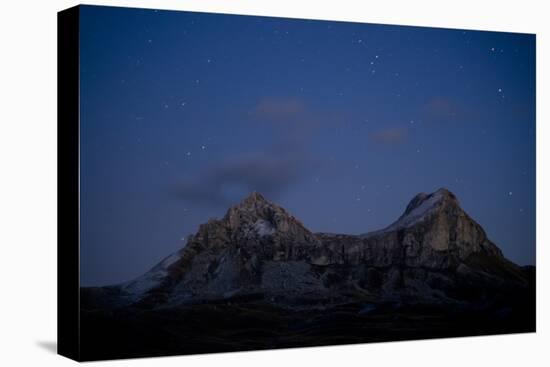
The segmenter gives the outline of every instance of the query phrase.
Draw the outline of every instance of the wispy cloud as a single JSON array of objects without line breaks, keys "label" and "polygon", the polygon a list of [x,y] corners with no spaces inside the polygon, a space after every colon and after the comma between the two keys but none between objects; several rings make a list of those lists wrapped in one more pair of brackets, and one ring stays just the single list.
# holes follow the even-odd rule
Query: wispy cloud
[{"label": "wispy cloud", "polygon": [[300,100],[296,98],[279,98],[269,97],[261,100],[254,107],[251,112],[252,117],[258,119],[276,123],[283,123],[292,122],[304,117],[308,113],[305,104]]},{"label": "wispy cloud", "polygon": [[183,199],[189,202],[217,207],[227,207],[251,191],[258,191],[274,199],[284,192],[303,177],[311,167],[306,158],[303,154],[280,154],[270,153],[242,157],[225,161],[210,167],[192,180],[180,183],[173,191],[178,198]]},{"label": "wispy cloud", "polygon": [[406,141],[408,137],[408,133],[407,129],[403,128],[384,128],[374,132],[370,135],[370,139],[374,142],[381,144],[385,144],[389,145],[398,144],[402,143]]},{"label": "wispy cloud", "polygon": [[461,122],[468,115],[468,111],[463,106],[453,99],[441,96],[437,96],[432,98],[425,103],[423,110],[423,112],[428,122],[442,123],[453,122]]},{"label": "wispy cloud", "polygon": [[307,148],[321,122],[328,119],[319,118],[301,99],[290,97],[266,97],[256,102],[251,108],[248,115],[251,129],[271,129],[270,144],[260,151],[229,157],[205,167],[202,173],[191,179],[177,184],[171,191],[176,197],[191,203],[216,207],[227,207],[252,191],[258,191],[272,199],[276,199],[299,181],[310,175],[312,171],[320,169],[324,164],[311,158]]}]

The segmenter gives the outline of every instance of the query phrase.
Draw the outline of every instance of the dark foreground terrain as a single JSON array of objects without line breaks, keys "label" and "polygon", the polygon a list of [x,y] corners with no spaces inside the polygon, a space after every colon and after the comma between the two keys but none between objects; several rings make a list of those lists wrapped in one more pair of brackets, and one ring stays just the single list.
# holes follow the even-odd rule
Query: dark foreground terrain
[{"label": "dark foreground terrain", "polygon": [[528,298],[524,295],[516,302],[471,307],[432,305],[416,305],[402,306],[395,304],[375,305],[368,303],[351,303],[332,307],[326,310],[305,309],[300,311],[287,309],[254,300],[204,304],[161,310],[148,310],[133,308],[109,311],[83,311],[81,315],[82,345],[81,353],[84,360],[106,359],[238,351],[361,343],[499,334],[535,332],[535,316],[534,297]]}]

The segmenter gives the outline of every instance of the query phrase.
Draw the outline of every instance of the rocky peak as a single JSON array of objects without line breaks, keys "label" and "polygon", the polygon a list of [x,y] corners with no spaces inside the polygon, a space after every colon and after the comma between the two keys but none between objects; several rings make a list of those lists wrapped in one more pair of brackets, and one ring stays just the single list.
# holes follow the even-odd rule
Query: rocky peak
[{"label": "rocky peak", "polygon": [[456,206],[460,206],[458,201],[455,195],[446,188],[441,188],[434,192],[430,194],[424,193],[420,193],[415,196],[408,204],[404,213],[402,217],[409,215],[414,211],[418,211],[418,209],[422,209],[419,211],[429,210],[433,210],[441,207],[441,203],[450,204]]},{"label": "rocky peak", "polygon": [[302,223],[289,213],[283,208],[268,201],[264,196],[257,192],[252,192],[238,204],[230,208],[223,219],[232,233],[238,236],[242,235],[248,238],[253,237],[261,238],[272,237],[283,237],[294,238],[298,241],[305,238],[309,241],[313,241],[313,236],[310,231],[305,228]]},{"label": "rocky peak", "polygon": [[224,220],[229,222],[229,226],[232,228],[238,228],[244,224],[253,224],[260,220],[263,221],[272,222],[273,217],[276,212],[282,212],[285,210],[267,201],[259,192],[253,192],[236,205],[230,208],[225,215]]},{"label": "rocky peak", "polygon": [[462,210],[456,196],[446,188],[441,188],[431,194],[421,193],[417,194],[409,203],[406,208],[404,213],[399,217],[397,221],[385,229],[385,231],[410,227],[445,212],[461,213]]},{"label": "rocky peak", "polygon": [[270,205],[270,204],[264,197],[264,196],[259,193],[255,191],[253,191],[245,198],[238,204],[236,206],[240,208],[246,209],[255,208],[263,206]]}]

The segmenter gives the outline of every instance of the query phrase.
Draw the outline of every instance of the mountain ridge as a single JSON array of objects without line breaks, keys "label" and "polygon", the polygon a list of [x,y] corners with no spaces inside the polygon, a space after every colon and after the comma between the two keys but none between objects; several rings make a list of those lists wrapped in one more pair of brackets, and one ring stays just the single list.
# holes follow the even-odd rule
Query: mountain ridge
[{"label": "mountain ridge", "polygon": [[351,299],[358,294],[367,294],[376,301],[413,299],[417,302],[464,302],[460,295],[469,284],[476,289],[496,285],[510,287],[524,287],[527,281],[522,268],[504,258],[500,249],[489,240],[483,228],[462,209],[456,196],[444,187],[430,194],[421,193],[412,198],[399,218],[384,229],[361,235],[318,233],[311,232],[296,218],[283,208],[269,201],[258,192],[253,192],[228,210],[221,219],[212,219],[201,225],[196,233],[188,237],[186,246],[168,257],[137,279],[109,288],[120,300],[111,303],[123,305],[135,304],[147,307],[157,307],[258,294],[267,299],[278,299],[282,302],[313,301],[327,298],[336,299],[341,302]]}]

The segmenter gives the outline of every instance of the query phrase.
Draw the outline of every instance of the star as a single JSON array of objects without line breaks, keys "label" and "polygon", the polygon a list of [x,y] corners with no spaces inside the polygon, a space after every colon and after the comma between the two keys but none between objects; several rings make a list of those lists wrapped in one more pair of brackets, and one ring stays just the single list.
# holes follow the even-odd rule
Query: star
[{"label": "star", "polygon": [[494,52],[495,50],[494,46],[493,48],[492,46],[491,51]]},{"label": "star", "polygon": [[378,59],[379,57],[379,55],[375,55],[375,58]]},{"label": "star", "polygon": [[202,145],[201,148],[202,150],[206,150],[206,146],[204,145]]},{"label": "star", "polygon": [[511,191],[507,194],[510,196],[514,195],[513,194],[513,192]]},{"label": "star", "polygon": [[182,102],[181,105],[183,108],[186,104],[186,102]]},{"label": "star", "polygon": [[189,150],[186,154],[187,156],[191,156],[191,152]]},{"label": "star", "polygon": [[206,61],[207,63],[211,63],[211,59],[207,59]]},{"label": "star", "polygon": [[502,91],[502,89],[500,88],[498,88],[498,92],[501,93]]}]

